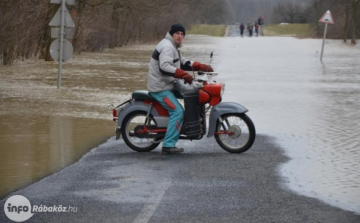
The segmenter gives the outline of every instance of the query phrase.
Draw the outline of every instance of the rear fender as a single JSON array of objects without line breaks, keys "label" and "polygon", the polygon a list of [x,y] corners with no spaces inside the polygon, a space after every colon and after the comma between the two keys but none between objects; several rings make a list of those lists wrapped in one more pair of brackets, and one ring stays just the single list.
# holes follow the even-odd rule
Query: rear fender
[{"label": "rear fender", "polygon": [[212,107],[209,118],[209,130],[207,136],[208,138],[214,135],[217,121],[220,116],[227,114],[242,114],[247,112],[248,110],[243,106],[239,104],[231,102],[222,102],[224,103],[220,103]]},{"label": "rear fender", "polygon": [[[123,107],[121,109],[119,112],[117,128],[121,128],[122,124],[123,121],[126,116],[132,112],[137,111],[141,111],[148,112],[150,104],[146,103],[144,103],[144,101],[133,100],[131,101]],[[153,115],[153,117],[159,116],[158,112],[154,109],[151,109],[151,115]]]}]

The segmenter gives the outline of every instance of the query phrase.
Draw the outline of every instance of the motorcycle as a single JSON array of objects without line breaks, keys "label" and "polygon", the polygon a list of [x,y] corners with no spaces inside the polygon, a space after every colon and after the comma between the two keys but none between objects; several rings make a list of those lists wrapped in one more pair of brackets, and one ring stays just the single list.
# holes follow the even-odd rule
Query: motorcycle
[{"label": "motorcycle", "polygon": [[[179,139],[182,140],[201,140],[206,133],[208,138],[214,136],[219,146],[226,151],[232,153],[241,153],[250,149],[254,142],[256,134],[255,127],[251,119],[245,113],[249,111],[243,106],[239,104],[230,102],[222,102],[222,98],[225,88],[225,84],[217,83],[212,79],[219,74],[212,72],[206,72],[198,71],[192,84],[198,89],[198,93],[188,98],[184,98],[185,105],[184,120]],[[126,144],[132,149],[138,152],[148,152],[155,149],[161,142],[165,136],[169,119],[169,112],[145,90],[138,90],[133,92],[130,99],[116,106],[109,104],[109,109],[113,110],[113,121],[118,121],[115,129],[116,141],[122,136]],[[207,130],[207,114],[210,109],[209,122],[209,127]],[[197,99],[198,103],[190,103]]]}]

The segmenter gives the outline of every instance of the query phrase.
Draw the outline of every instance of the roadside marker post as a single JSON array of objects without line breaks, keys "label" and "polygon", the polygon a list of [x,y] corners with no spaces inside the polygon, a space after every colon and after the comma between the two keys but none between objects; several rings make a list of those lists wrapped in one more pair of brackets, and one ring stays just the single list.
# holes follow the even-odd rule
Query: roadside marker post
[{"label": "roadside marker post", "polygon": [[328,24],[334,24],[334,22],[331,12],[328,10],[321,18],[319,21],[321,23],[325,23],[325,25],[324,36],[322,45],[320,61],[322,62],[323,53],[324,49],[325,41],[327,32],[327,28]]}]

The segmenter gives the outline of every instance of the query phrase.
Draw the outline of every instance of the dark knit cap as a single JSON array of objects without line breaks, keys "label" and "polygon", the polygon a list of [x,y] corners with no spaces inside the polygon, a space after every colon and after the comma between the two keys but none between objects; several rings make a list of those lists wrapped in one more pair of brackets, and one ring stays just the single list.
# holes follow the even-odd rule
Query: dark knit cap
[{"label": "dark knit cap", "polygon": [[170,35],[173,35],[175,32],[180,31],[184,33],[184,37],[185,35],[185,29],[181,24],[177,23],[178,24],[173,24],[171,27],[170,32],[169,30]]}]

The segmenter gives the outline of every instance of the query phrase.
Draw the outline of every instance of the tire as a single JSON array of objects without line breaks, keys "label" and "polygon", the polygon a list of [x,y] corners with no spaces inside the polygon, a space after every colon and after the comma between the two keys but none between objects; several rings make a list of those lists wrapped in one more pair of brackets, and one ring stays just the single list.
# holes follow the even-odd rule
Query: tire
[{"label": "tire", "polygon": [[[153,142],[154,140],[159,141],[158,139],[150,138],[141,138],[134,136],[130,136],[130,132],[133,132],[135,127],[138,125],[143,125],[145,121],[146,117],[146,112],[140,111],[136,111],[127,115],[124,119],[122,123],[121,130],[122,135],[125,142],[129,147],[135,151],[140,152],[148,152],[155,149],[160,143],[160,142],[155,143]],[[150,124],[158,126],[157,125],[155,121],[151,115],[150,120]]]},{"label": "tire", "polygon": [[[215,135],[216,142],[220,145],[220,147],[228,152],[233,153],[242,153],[250,149],[254,142],[256,134],[255,127],[251,119],[245,114],[228,114],[220,116],[225,124],[226,129],[235,132],[232,135],[222,134]],[[216,125],[216,132],[225,131],[219,120]]]}]

